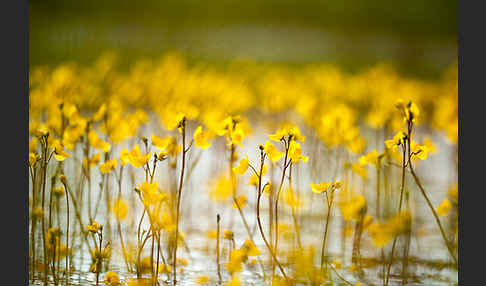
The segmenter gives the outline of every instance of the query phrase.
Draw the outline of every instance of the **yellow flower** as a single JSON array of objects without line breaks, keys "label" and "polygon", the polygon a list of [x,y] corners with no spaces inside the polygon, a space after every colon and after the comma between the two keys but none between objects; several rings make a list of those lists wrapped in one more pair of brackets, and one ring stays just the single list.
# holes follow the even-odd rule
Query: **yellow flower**
[{"label": "yellow flower", "polygon": [[168,130],[172,130],[180,127],[180,123],[185,119],[185,114],[180,112],[173,116],[168,116],[166,121],[165,124]]},{"label": "yellow flower", "polygon": [[89,158],[84,158],[82,163],[84,168],[87,169],[88,169],[97,165],[99,162],[101,158],[101,154],[100,153],[96,153],[98,154],[95,154]]},{"label": "yellow flower", "polygon": [[382,248],[388,244],[388,243],[393,237],[392,233],[382,225],[378,222],[375,222],[368,226],[367,230],[372,239],[373,244],[377,247]]},{"label": "yellow flower", "polygon": [[109,173],[115,169],[117,165],[117,159],[115,158],[111,159],[113,160],[109,160],[104,163],[99,165],[100,172],[103,174]]},{"label": "yellow flower", "polygon": [[226,134],[231,130],[233,129],[233,124],[234,126],[233,120],[237,121],[236,120],[236,117],[234,120],[231,116],[227,116],[223,121],[216,123],[215,130],[215,131],[218,136],[222,136]]},{"label": "yellow flower", "polygon": [[63,161],[71,156],[71,154],[67,153],[64,149],[64,148],[59,141],[55,141],[53,145],[54,149],[54,156],[57,161]]},{"label": "yellow flower", "polygon": [[288,135],[285,129],[281,128],[274,134],[270,134],[268,135],[270,139],[271,140],[276,142],[280,142],[282,140]]},{"label": "yellow flower", "polygon": [[128,154],[128,158],[129,162],[133,167],[138,168],[142,167],[143,166],[149,161],[151,155],[150,151],[148,154],[141,154],[140,148],[136,143],[135,145],[132,149]]},{"label": "yellow flower", "polygon": [[376,149],[373,149],[372,151],[367,154],[360,157],[359,161],[361,165],[365,165],[370,164],[376,167],[378,167],[379,166],[382,155],[378,153]]},{"label": "yellow flower", "polygon": [[208,148],[211,144],[208,142],[209,136],[207,132],[203,132],[202,130],[202,126],[198,126],[195,131],[193,136],[195,145],[198,147],[202,149],[204,149]]},{"label": "yellow flower", "polygon": [[245,134],[242,128],[238,125],[233,129],[235,130],[231,130],[230,135],[230,144],[237,145],[241,145],[241,143],[244,138]]},{"label": "yellow flower", "polygon": [[102,228],[102,225],[98,224],[96,221],[93,221],[92,224],[86,226],[86,228],[89,232],[96,233]]},{"label": "yellow flower", "polygon": [[123,148],[121,151],[120,156],[120,162],[122,166],[123,166],[128,163],[130,162],[129,153],[130,155],[130,153],[127,148]]},{"label": "yellow flower", "polygon": [[241,283],[239,277],[235,276],[232,276],[231,280],[226,283],[225,286],[241,286]]},{"label": "yellow flower", "polygon": [[300,159],[301,160],[304,162],[307,162],[309,158],[310,157],[304,156],[302,154],[302,150],[300,144],[295,141],[292,140],[290,143],[288,153],[289,158],[291,159],[292,163],[298,163]]},{"label": "yellow flower", "polygon": [[410,143],[410,147],[412,154],[413,157],[411,158],[417,158],[421,160],[425,160],[428,156],[429,150],[426,145],[421,145],[417,144],[412,140]]},{"label": "yellow flower", "polygon": [[274,134],[270,134],[269,137],[272,141],[279,142],[287,136],[292,136],[292,140],[293,139],[297,141],[305,142],[305,136],[302,136],[298,127],[298,126],[291,124],[285,124]]},{"label": "yellow flower", "polygon": [[239,206],[242,210],[244,208],[247,202],[247,197],[245,195],[241,195],[236,198],[236,200],[238,204],[239,205],[237,206],[235,201],[232,206],[234,209],[238,209],[238,206]]},{"label": "yellow flower", "polygon": [[423,141],[423,145],[425,146],[428,151],[428,153],[432,154],[436,152],[437,152],[437,148],[429,137],[426,137]]},{"label": "yellow flower", "polygon": [[149,256],[144,256],[140,261],[140,269],[142,273],[147,273],[151,271],[152,267],[155,268],[155,265],[152,264],[152,258]]},{"label": "yellow flower", "polygon": [[160,264],[159,266],[158,273],[163,273],[168,274],[172,272],[172,269],[170,265],[164,264]]},{"label": "yellow flower", "polygon": [[29,142],[29,152],[34,153],[36,152],[38,143],[38,139],[35,137],[30,141]]},{"label": "yellow flower", "polygon": [[264,148],[265,152],[270,160],[274,162],[278,161],[281,159],[284,154],[284,153],[278,151],[276,147],[267,140],[265,143]]},{"label": "yellow flower", "polygon": [[114,272],[110,271],[105,274],[105,284],[112,286],[121,284],[120,283],[120,280],[118,275]]},{"label": "yellow flower", "polygon": [[458,186],[459,185],[455,184],[449,189],[448,194],[451,198],[453,203],[456,205],[458,204]]},{"label": "yellow flower", "polygon": [[93,148],[101,150],[106,153],[107,151],[108,153],[111,148],[111,145],[107,142],[104,141],[100,138],[98,136],[96,132],[97,131],[91,130],[88,134],[88,141],[89,143]]},{"label": "yellow flower", "polygon": [[158,182],[148,183],[149,182],[144,182],[141,184],[137,184],[138,188],[143,194],[143,201],[145,205],[153,205],[163,200],[165,197],[159,190],[158,186]]},{"label": "yellow flower", "polygon": [[272,189],[272,184],[273,183],[269,182],[266,184],[265,185],[263,189],[263,193],[267,194],[271,194],[270,193]]},{"label": "yellow flower", "polygon": [[241,175],[242,175],[246,172],[247,168],[248,170],[249,162],[247,154],[244,159],[241,159],[238,166],[234,167],[233,166],[233,171],[238,174]]},{"label": "yellow flower", "polygon": [[30,152],[29,155],[29,162],[30,166],[34,166],[37,161],[40,160],[40,155],[36,154],[37,153]]},{"label": "yellow flower", "polygon": [[290,188],[289,188],[285,190],[284,195],[284,202],[289,206],[293,208],[295,207],[297,208],[301,206],[302,204],[302,199],[301,201],[299,194],[295,195],[292,189]]},{"label": "yellow flower", "polygon": [[366,140],[363,138],[359,136],[356,137],[347,143],[347,147],[352,153],[357,154],[361,153],[364,148],[366,145]]},{"label": "yellow flower", "polygon": [[366,168],[365,168],[358,162],[356,162],[349,165],[349,166],[351,170],[360,176],[365,180],[367,179],[367,175],[368,175]]},{"label": "yellow flower", "polygon": [[247,256],[244,250],[236,249],[235,249],[231,251],[229,261],[226,265],[227,270],[232,274],[243,271],[242,270],[242,263],[247,260]]},{"label": "yellow flower", "polygon": [[173,139],[169,136],[162,138],[152,134],[151,136],[152,142],[152,144],[158,148],[163,151],[167,150],[171,140]]},{"label": "yellow flower", "polygon": [[181,144],[177,144],[177,140],[175,137],[167,136],[163,138],[161,138],[152,134],[151,136],[152,140],[152,144],[162,151],[158,154],[159,159],[165,157],[163,156],[169,155],[175,157],[178,153],[182,151],[182,146]]},{"label": "yellow flower", "polygon": [[336,189],[338,189],[342,187],[342,182],[340,181],[335,181],[333,184],[333,188]]},{"label": "yellow flower", "polygon": [[211,281],[209,277],[207,276],[202,275],[202,276],[197,277],[195,282],[200,285],[207,284]]},{"label": "yellow flower", "polygon": [[92,118],[94,122],[100,121],[105,115],[107,110],[107,106],[104,102],[99,108],[93,115]]},{"label": "yellow flower", "polygon": [[403,145],[407,136],[404,132],[400,131],[399,131],[394,135],[393,139],[387,140],[385,142],[386,147],[393,150],[393,151],[397,150],[398,146]]},{"label": "yellow flower", "polygon": [[234,238],[234,233],[230,230],[227,229],[223,230],[223,237],[228,240],[233,240]]},{"label": "yellow flower", "polygon": [[58,186],[60,187],[57,187],[53,189],[53,193],[55,196],[60,197],[64,195],[65,194],[65,190],[64,190],[63,186]]},{"label": "yellow flower", "polygon": [[232,191],[232,184],[230,179],[222,175],[214,185],[210,191],[210,196],[214,201],[219,202],[223,202],[227,200],[231,195]]},{"label": "yellow flower", "polygon": [[386,246],[390,242],[392,238],[397,236],[407,231],[410,225],[411,215],[409,211],[402,211],[402,212],[388,220],[388,221],[384,223],[376,222],[372,223],[366,228],[368,232],[372,239],[373,244],[377,247],[382,248]]},{"label": "yellow flower", "polygon": [[213,239],[217,238],[217,231],[215,230],[208,230],[207,233],[207,237]]},{"label": "yellow flower", "polygon": [[[258,186],[259,179],[257,175],[253,173],[250,179],[249,184],[249,185]],[[267,170],[267,165],[264,165],[262,171],[262,176],[266,174]],[[270,190],[271,185],[267,185],[268,189],[266,190]],[[259,171],[258,169],[257,171]]]},{"label": "yellow flower", "polygon": [[363,219],[363,228],[366,229],[370,226],[373,221],[373,219],[371,215],[366,215]]},{"label": "yellow flower", "polygon": [[243,245],[240,249],[244,250],[245,251],[247,256],[258,256],[261,252],[251,240],[247,239],[246,239]]},{"label": "yellow flower", "polygon": [[156,224],[162,229],[163,229],[168,232],[172,232],[176,227],[173,217],[172,217],[170,212],[166,211],[162,211],[164,212],[159,212],[155,219],[156,219]]},{"label": "yellow flower", "polygon": [[354,193],[349,191],[345,192],[340,192],[340,201],[337,203],[345,220],[347,221],[354,220],[358,220],[365,211],[366,209],[366,199],[361,195],[354,194]]},{"label": "yellow flower", "polygon": [[443,216],[447,215],[450,212],[451,208],[451,204],[450,202],[446,197],[438,207],[437,205],[436,211],[438,215]]},{"label": "yellow flower", "polygon": [[312,192],[317,193],[321,193],[325,191],[329,188],[330,184],[325,182],[322,182],[318,184],[311,184],[311,186]]},{"label": "yellow flower", "polygon": [[116,200],[112,208],[112,211],[117,219],[122,220],[126,218],[128,213],[128,208],[126,204],[122,199],[117,199],[119,200]]},{"label": "yellow flower", "polygon": [[420,114],[418,106],[413,102],[411,100],[405,107],[405,119],[414,123],[416,123],[416,119],[418,118]]}]

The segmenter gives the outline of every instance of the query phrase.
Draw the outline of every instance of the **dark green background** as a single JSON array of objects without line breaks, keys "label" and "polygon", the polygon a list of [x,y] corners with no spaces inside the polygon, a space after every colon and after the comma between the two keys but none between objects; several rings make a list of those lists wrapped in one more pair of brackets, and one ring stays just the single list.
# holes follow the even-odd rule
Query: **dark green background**
[{"label": "dark green background", "polygon": [[392,63],[403,73],[420,77],[436,77],[444,68],[457,61],[457,1],[445,0],[410,0],[406,1],[336,0],[332,1],[304,0],[240,0],[215,0],[197,1],[193,0],[143,1],[112,0],[98,1],[91,0],[69,1],[52,0],[48,1],[34,0],[29,3],[29,16],[30,66],[58,64],[67,61],[76,61],[88,65],[105,51],[117,51],[120,55],[120,65],[123,69],[139,58],[157,58],[167,51],[178,51],[187,57],[190,63],[203,61],[221,65],[234,58],[249,58],[264,62],[275,62],[299,65],[314,62],[327,62],[336,63],[346,70],[355,71],[383,61]]}]

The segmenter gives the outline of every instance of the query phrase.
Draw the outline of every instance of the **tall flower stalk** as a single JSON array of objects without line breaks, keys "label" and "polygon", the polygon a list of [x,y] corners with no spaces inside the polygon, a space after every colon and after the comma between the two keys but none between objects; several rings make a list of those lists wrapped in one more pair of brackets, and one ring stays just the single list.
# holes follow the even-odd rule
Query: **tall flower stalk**
[{"label": "tall flower stalk", "polygon": [[178,246],[179,228],[180,208],[180,204],[184,175],[185,166],[187,149],[185,144],[186,140],[185,134],[186,132],[186,119],[184,116],[182,120],[179,124],[178,128],[180,128],[182,139],[182,161],[180,178],[178,190],[177,194],[176,211],[176,220],[175,239],[173,255],[173,282],[175,286],[177,282],[177,250]]},{"label": "tall flower stalk", "polygon": [[257,202],[257,206],[256,210],[257,214],[257,221],[258,225],[262,238],[264,241],[270,253],[281,272],[285,279],[289,282],[291,282],[290,281],[284,270],[282,266],[278,260],[275,253],[269,243],[265,236],[261,221],[260,214],[260,206],[261,196],[263,192],[262,185],[262,176],[264,163],[266,155],[264,151],[264,148],[261,144],[259,148],[260,150],[260,168],[258,174],[257,173],[258,179],[258,186],[257,193],[258,191]]}]

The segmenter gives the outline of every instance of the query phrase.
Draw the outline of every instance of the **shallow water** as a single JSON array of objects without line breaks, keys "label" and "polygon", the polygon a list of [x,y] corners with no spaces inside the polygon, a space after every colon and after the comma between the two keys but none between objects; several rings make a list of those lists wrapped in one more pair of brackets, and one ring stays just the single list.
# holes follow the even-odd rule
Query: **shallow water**
[{"label": "shallow water", "polygon": [[[180,228],[186,235],[185,241],[190,252],[183,247],[179,247],[178,256],[189,260],[183,275],[178,275],[179,285],[193,285],[196,278],[201,275],[209,276],[215,286],[217,279],[217,269],[214,251],[215,241],[207,238],[206,231],[216,228],[216,213],[222,216],[221,229],[233,229],[236,244],[238,248],[248,236],[237,212],[227,203],[223,205],[213,202],[208,195],[209,187],[207,179],[227,170],[227,155],[222,153],[224,142],[213,142],[213,146],[203,152],[195,168],[186,178],[183,189]],[[407,285],[457,285],[457,269],[453,268],[446,248],[428,207],[410,178],[406,186],[411,190],[410,205],[413,215],[411,244]],[[305,154],[317,154],[310,157],[308,164],[300,164],[293,170],[295,178],[292,185],[299,193],[306,204],[296,212],[301,233],[302,244],[306,246],[312,244],[320,255],[320,246],[322,239],[326,209],[324,200],[318,199],[310,190],[310,183],[330,180],[334,173],[337,162],[331,159],[327,164],[323,164],[327,151],[309,136],[307,141],[301,145]],[[432,138],[438,148],[438,153],[418,165],[417,172],[423,180],[424,186],[434,205],[438,205],[446,195],[449,185],[456,181],[456,172],[451,159],[454,150],[445,140],[443,136],[435,134]],[[378,260],[377,266],[364,267],[362,275],[348,270],[351,262],[352,236],[346,238],[346,243],[343,248],[341,239],[342,217],[337,205],[333,210],[328,239],[327,253],[332,259],[339,259],[344,267],[337,270],[339,274],[353,284],[359,281],[364,285],[381,285],[383,266]],[[240,180],[238,194],[247,194],[248,204],[243,210],[250,227],[253,232],[256,245],[262,251],[261,258],[267,259],[268,251],[256,228],[255,210],[256,190],[246,184],[249,178],[247,173]],[[144,175],[139,171],[134,174],[134,182],[128,176],[123,181],[123,196],[136,211],[130,210],[136,216],[130,216],[128,220],[121,224],[124,237],[136,237],[134,223],[139,220],[142,210],[140,202],[134,200],[133,191],[134,183],[144,181]],[[85,246],[83,252],[75,251],[71,264],[75,266],[70,277],[69,285],[94,285],[96,280],[94,273],[89,272],[91,261]],[[135,273],[128,273],[122,258],[116,227],[112,217],[112,256],[110,260],[108,270],[118,272],[122,281],[136,277]],[[256,162],[257,149],[249,150],[247,146],[257,146],[266,139],[264,132],[260,131],[247,138],[239,154],[248,154],[251,162]],[[258,265],[251,268],[246,264],[239,278],[246,285],[264,285]],[[374,247],[369,236],[363,232],[361,246],[362,263],[380,257],[380,251]],[[354,178],[355,188],[364,194],[368,201],[368,213],[374,213],[374,183],[365,185],[368,190],[362,188],[358,178]],[[402,264],[395,262],[391,272],[390,285],[401,285],[403,280],[401,276]],[[168,185],[167,176],[167,163],[157,170],[156,179],[162,189]],[[261,210],[264,230],[268,230],[267,199],[263,198]],[[291,225],[290,209],[282,202],[280,219]],[[105,206],[102,202],[95,220],[103,224],[107,219]],[[222,240],[222,270],[227,259],[229,242]],[[201,150],[194,147],[189,154],[189,166],[195,161]],[[389,210],[396,210],[398,202],[397,196],[391,196]],[[65,173],[78,172],[72,163],[65,166]],[[159,283],[172,284],[163,273],[159,279]],[[402,249],[397,247],[395,261],[399,261]],[[92,191],[92,202],[98,201],[98,193]],[[148,137],[151,130],[146,127],[141,133]],[[223,281],[231,278],[227,272],[223,270]],[[93,175],[92,182],[99,182],[100,176]],[[385,248],[385,253],[389,254],[391,247],[391,242]],[[112,154],[118,154],[122,146],[117,146]],[[30,285],[44,285],[38,279]],[[275,181],[280,169],[275,167]],[[266,274],[271,274],[271,267],[266,267]],[[87,224],[87,214],[83,213],[83,218]],[[333,275],[334,281],[339,285],[337,276]],[[80,238],[76,238],[75,246],[79,245]],[[336,179],[342,179],[341,175],[338,171]],[[286,249],[283,241],[279,249]],[[100,281],[104,280],[104,272],[100,276]],[[398,188],[395,181],[391,188]],[[272,178],[270,171],[266,179]],[[115,186],[114,177],[110,185]],[[372,171],[370,181],[374,182]],[[142,228],[148,229],[148,222]],[[75,226],[70,230],[74,231],[79,226]],[[97,183],[93,183],[94,191]]]}]

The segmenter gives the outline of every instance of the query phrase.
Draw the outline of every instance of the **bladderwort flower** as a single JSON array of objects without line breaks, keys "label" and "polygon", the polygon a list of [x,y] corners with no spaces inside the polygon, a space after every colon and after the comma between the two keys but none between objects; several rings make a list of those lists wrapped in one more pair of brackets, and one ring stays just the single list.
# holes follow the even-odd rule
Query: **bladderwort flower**
[{"label": "bladderwort flower", "polygon": [[128,154],[124,153],[123,156],[127,155],[128,162],[135,168],[139,168],[144,166],[150,159],[151,155],[151,151],[147,154],[142,154],[138,145],[139,144],[135,144],[131,151]]},{"label": "bladderwort flower", "polygon": [[91,224],[87,225],[86,226],[86,230],[93,233],[97,233],[101,230],[103,226],[99,224],[95,221],[94,220]]},{"label": "bladderwort flower", "polygon": [[233,166],[233,171],[237,174],[242,175],[246,172],[249,166],[249,162],[248,155],[245,155],[245,158],[241,159],[238,166],[234,167]]},{"label": "bladderwort flower", "polygon": [[99,165],[99,169],[102,174],[106,174],[111,172],[116,168],[117,164],[117,158],[113,158],[112,160],[109,160],[104,163],[103,163]]},{"label": "bladderwort flower", "polygon": [[120,285],[120,279],[117,273],[112,271],[110,271],[105,274],[105,281],[104,279],[105,284],[110,285],[108,286],[113,286]]},{"label": "bladderwort flower", "polygon": [[289,142],[288,155],[292,163],[298,163],[299,161],[303,161],[304,163],[308,161],[309,157],[302,155],[302,150],[300,144],[293,140]]},{"label": "bladderwort flower", "polygon": [[210,137],[208,132],[203,132],[202,127],[203,126],[198,126],[195,131],[193,136],[194,142],[194,144],[198,147],[202,149],[206,149],[206,148],[210,147],[211,144],[208,140]]},{"label": "bladderwort flower", "polygon": [[271,161],[276,162],[280,160],[284,155],[284,153],[278,151],[276,146],[275,146],[267,140],[265,143],[264,148],[265,152],[267,156]]},{"label": "bladderwort flower", "polygon": [[67,153],[61,143],[57,140],[53,142],[54,153],[54,157],[55,157],[57,161],[63,161],[71,156],[71,154]]}]

